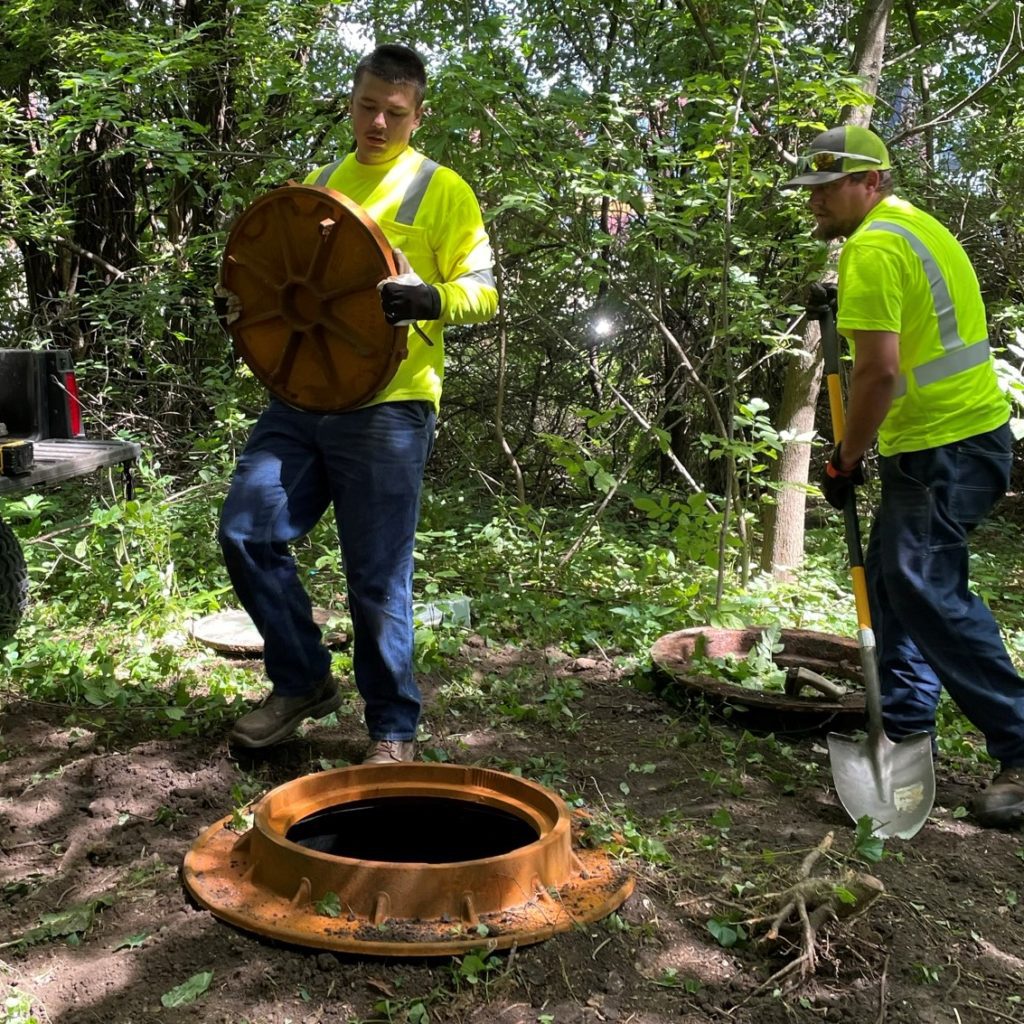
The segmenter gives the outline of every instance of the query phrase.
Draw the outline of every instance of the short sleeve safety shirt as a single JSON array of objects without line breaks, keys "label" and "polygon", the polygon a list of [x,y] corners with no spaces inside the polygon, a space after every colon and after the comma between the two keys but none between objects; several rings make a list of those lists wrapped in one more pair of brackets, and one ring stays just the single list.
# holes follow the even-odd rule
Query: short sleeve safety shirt
[{"label": "short sleeve safety shirt", "polygon": [[977,278],[965,251],[953,235],[934,218],[906,202],[890,195],[877,204],[847,241],[840,256],[838,329],[852,341],[855,330],[899,333],[899,377],[892,405],[879,431],[879,451],[885,456],[935,447],[995,429],[1009,418],[1009,405],[996,379],[987,336],[985,311]]},{"label": "short sleeve safety shirt", "polygon": [[383,165],[360,164],[353,153],[335,163],[313,170],[304,182],[332,188],[362,206],[378,225],[394,249],[402,250],[416,274],[439,290],[442,306],[440,320],[420,322],[419,326],[433,342],[430,346],[410,328],[409,354],[388,386],[368,404],[387,401],[426,400],[439,407],[444,371],[444,323],[474,323],[489,320],[498,307],[492,272],[493,258],[478,202],[468,184],[455,172],[431,160],[409,146],[398,157]]}]

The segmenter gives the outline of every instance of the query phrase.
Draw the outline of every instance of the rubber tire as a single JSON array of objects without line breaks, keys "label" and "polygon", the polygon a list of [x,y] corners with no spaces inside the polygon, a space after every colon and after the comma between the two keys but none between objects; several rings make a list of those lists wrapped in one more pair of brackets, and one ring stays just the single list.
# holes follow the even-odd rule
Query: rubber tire
[{"label": "rubber tire", "polygon": [[15,633],[28,603],[28,575],[26,565],[19,541],[9,526],[0,519],[0,641],[10,639]]}]

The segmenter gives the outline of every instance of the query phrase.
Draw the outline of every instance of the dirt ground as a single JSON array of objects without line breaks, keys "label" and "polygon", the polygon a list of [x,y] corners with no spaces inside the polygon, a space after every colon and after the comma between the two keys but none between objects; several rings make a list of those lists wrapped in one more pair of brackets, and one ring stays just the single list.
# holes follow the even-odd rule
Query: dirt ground
[{"label": "dirt ground", "polygon": [[[189,900],[178,874],[184,855],[200,833],[245,798],[306,773],[360,759],[365,742],[355,699],[334,722],[306,724],[303,733],[252,763],[238,763],[221,733],[195,738],[67,724],[66,709],[26,703],[7,704],[0,717],[0,980],[9,989],[1,1023],[134,1024],[152,1020],[269,1024],[324,1022],[531,1024],[841,1021],[854,1024],[1024,1021],[1024,848],[1021,835],[977,828],[963,810],[980,780],[944,760],[937,765],[938,794],[932,819],[912,841],[888,840],[880,863],[857,865],[884,883],[886,893],[853,918],[825,926],[819,936],[817,970],[811,978],[767,981],[796,954],[792,942],[757,942],[763,929],[725,949],[710,933],[708,921],[764,916],[796,877],[802,861],[831,831],[835,842],[812,871],[838,880],[853,848],[854,830],[831,790],[823,736],[815,730],[788,736],[745,733],[739,713],[727,722],[629,685],[606,660],[486,646],[477,638],[466,644],[451,671],[423,680],[431,756],[521,773],[565,794],[580,795],[587,810],[603,822],[636,879],[635,890],[614,917],[486,958],[484,970],[467,970],[459,960],[375,959],[291,946],[259,938],[221,922]],[[194,1002],[168,1009],[160,998],[204,971],[213,973],[209,986]],[[460,695],[450,681],[471,675],[491,700]],[[75,927],[67,911],[92,907]],[[553,692],[566,700],[553,710]]]}]

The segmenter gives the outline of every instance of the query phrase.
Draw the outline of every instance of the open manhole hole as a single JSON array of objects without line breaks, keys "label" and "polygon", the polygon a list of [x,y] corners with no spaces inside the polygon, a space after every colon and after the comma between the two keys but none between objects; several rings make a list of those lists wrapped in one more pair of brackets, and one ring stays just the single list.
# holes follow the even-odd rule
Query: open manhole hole
[{"label": "open manhole hole", "polygon": [[[829,722],[848,716],[864,718],[865,704],[859,650],[855,639],[804,629],[780,629],[774,646],[782,649],[771,653],[770,661],[778,671],[769,684],[778,689],[766,688],[763,678],[745,674],[759,643],[765,645],[767,627],[732,629],[693,627],[661,636],[650,649],[653,663],[670,681],[691,695],[702,695],[722,703],[763,713],[768,720],[796,726]],[[813,686],[823,681],[829,685],[825,694]]]},{"label": "open manhole hole", "polygon": [[438,864],[503,856],[540,839],[532,824],[502,809],[450,798],[428,797],[395,797],[355,801],[315,813],[292,826],[285,835],[287,839],[311,850],[362,860]]},{"label": "open manhole hole", "polygon": [[538,942],[575,925],[598,920],[615,910],[632,892],[633,878],[604,852],[573,846],[570,813],[562,800],[536,783],[489,769],[439,764],[414,763],[398,765],[363,765],[306,776],[272,790],[253,807],[252,828],[241,834],[232,828],[233,814],[212,825],[185,855],[184,884],[199,903],[220,918],[249,931],[300,945],[385,956],[428,956],[456,954],[483,946],[502,948]]}]

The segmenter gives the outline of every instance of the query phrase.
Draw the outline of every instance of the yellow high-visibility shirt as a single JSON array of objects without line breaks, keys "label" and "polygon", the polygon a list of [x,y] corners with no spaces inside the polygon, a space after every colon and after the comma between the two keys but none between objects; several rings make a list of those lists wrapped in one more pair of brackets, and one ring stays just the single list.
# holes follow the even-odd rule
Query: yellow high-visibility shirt
[{"label": "yellow high-visibility shirt", "polygon": [[390,383],[367,404],[389,401],[426,400],[439,407],[444,371],[444,325],[484,322],[493,316],[498,306],[492,271],[493,257],[477,199],[468,184],[455,172],[427,158],[409,146],[393,160],[383,165],[361,164],[352,153],[336,163],[311,171],[304,183],[326,186],[341,193],[362,207],[379,226],[393,248],[401,249],[420,278],[438,289],[441,297],[441,319],[418,323],[434,344],[429,346],[410,326],[408,337],[409,354]]},{"label": "yellow high-visibility shirt", "polygon": [[896,332],[899,336],[899,377],[894,401],[879,431],[879,451],[886,456],[941,446],[997,428],[1009,419],[1009,402],[998,386],[988,341],[984,306],[974,269],[958,240],[932,216],[891,195],[875,205],[844,245],[839,264],[837,329],[852,340],[854,330]]}]

